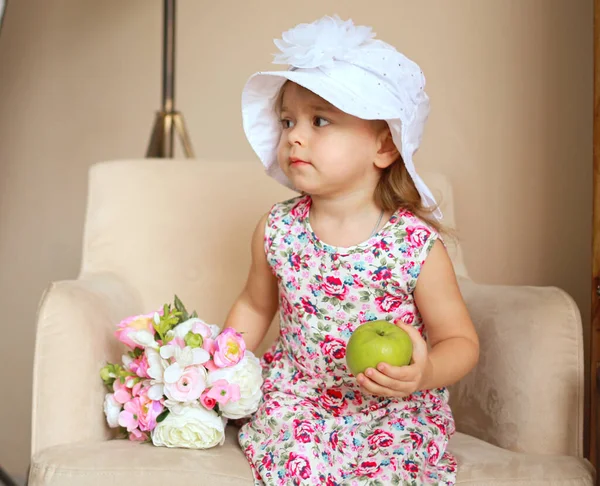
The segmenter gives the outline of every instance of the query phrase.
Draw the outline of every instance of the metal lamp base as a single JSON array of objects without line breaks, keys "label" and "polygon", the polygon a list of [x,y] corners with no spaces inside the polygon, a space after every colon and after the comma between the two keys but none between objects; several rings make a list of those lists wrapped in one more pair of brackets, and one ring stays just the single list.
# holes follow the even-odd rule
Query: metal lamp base
[{"label": "metal lamp base", "polygon": [[190,138],[187,132],[182,114],[176,111],[172,112],[159,111],[156,115],[155,121],[151,137],[146,154],[147,158],[172,158],[174,154],[174,143],[176,134],[180,139],[185,156],[189,158],[194,158],[193,150]]}]

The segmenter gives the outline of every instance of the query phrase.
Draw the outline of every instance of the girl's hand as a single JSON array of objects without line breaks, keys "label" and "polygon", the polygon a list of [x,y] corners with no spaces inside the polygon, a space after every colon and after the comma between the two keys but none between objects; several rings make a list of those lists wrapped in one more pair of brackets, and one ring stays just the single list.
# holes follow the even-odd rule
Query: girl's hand
[{"label": "girl's hand", "polygon": [[387,397],[405,397],[423,388],[423,384],[427,381],[428,376],[431,372],[431,364],[428,355],[428,349],[427,344],[418,331],[412,326],[402,323],[397,323],[397,325],[408,333],[413,344],[413,352],[411,364],[406,366],[393,366],[386,363],[379,363],[377,369],[369,368],[358,375],[357,379],[362,391],[373,395]]}]

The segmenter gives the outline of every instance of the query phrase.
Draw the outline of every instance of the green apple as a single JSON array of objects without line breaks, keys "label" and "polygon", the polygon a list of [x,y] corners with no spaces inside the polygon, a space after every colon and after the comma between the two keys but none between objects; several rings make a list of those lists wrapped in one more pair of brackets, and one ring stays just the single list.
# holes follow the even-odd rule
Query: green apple
[{"label": "green apple", "polygon": [[346,351],[346,363],[352,374],[357,376],[368,368],[375,368],[379,363],[384,362],[394,366],[404,366],[410,363],[413,350],[412,342],[408,333],[399,327],[387,321],[380,320],[369,322],[361,325],[354,331],[349,340]]}]

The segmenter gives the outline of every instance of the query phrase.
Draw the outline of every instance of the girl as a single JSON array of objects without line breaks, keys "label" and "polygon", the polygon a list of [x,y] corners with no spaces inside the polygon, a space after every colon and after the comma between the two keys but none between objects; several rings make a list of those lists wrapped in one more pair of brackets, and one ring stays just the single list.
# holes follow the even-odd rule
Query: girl
[{"label": "girl", "polygon": [[[239,440],[254,473],[256,485],[455,484],[456,461],[446,448],[455,429],[446,389],[472,370],[478,358],[478,340],[460,293],[450,260],[440,238],[440,212],[431,193],[416,172],[411,158],[418,147],[429,107],[424,78],[418,66],[387,44],[375,39],[370,29],[329,16],[310,24],[301,24],[274,41],[281,51],[274,62],[289,64],[288,71],[260,72],[250,78],[241,98],[246,137],[272,177],[302,193],[299,197],[277,204],[258,222],[252,241],[252,263],[245,288],[230,311],[226,324],[244,333],[249,350],[258,347],[279,307],[281,335],[263,359],[265,377],[263,401],[257,413],[239,430]],[[383,363],[354,377],[345,364],[345,348],[350,335],[360,324],[380,318],[394,323],[409,333],[414,347],[411,365],[398,367]]]}]

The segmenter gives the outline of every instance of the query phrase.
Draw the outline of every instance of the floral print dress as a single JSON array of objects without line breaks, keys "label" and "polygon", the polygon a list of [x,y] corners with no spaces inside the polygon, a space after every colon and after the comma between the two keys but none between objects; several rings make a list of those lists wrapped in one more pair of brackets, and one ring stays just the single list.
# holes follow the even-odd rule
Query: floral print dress
[{"label": "floral print dress", "polygon": [[362,394],[357,383],[345,364],[345,349],[351,333],[362,323],[376,319],[401,320],[414,326],[426,338],[421,317],[415,305],[413,293],[421,267],[438,236],[435,231],[409,212],[399,209],[381,230],[367,241],[351,248],[332,247],[319,240],[312,230],[308,218],[312,199],[308,196],[301,196],[275,205],[271,210],[265,230],[265,249],[269,263],[279,282],[280,314],[280,337],[262,359],[265,378],[263,399],[257,412],[241,427],[238,438],[253,471],[256,485],[390,485],[455,484],[456,460],[447,450],[448,441],[455,429],[446,388],[417,392],[405,398],[386,398]]}]

